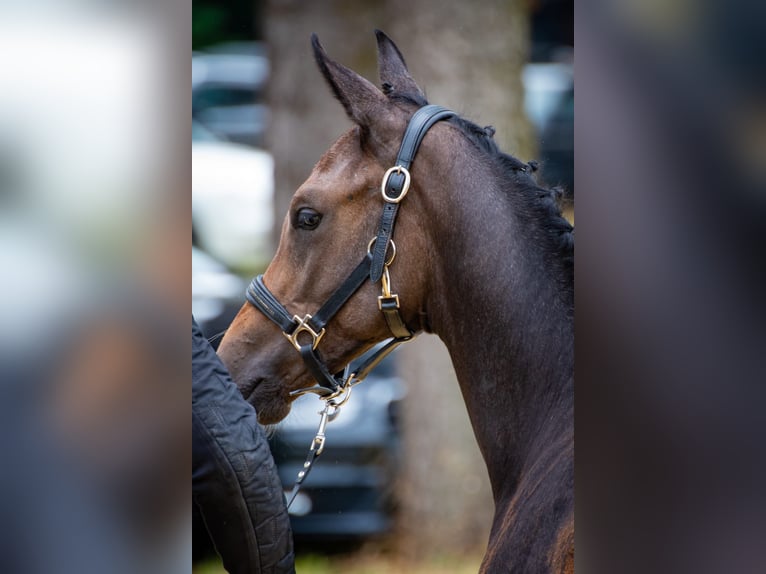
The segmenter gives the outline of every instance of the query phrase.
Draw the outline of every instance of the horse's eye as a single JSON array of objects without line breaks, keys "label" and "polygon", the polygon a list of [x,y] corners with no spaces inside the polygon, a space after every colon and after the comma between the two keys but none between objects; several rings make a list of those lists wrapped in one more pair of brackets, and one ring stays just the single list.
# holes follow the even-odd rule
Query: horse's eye
[{"label": "horse's eye", "polygon": [[298,228],[306,230],[313,230],[317,228],[321,221],[323,215],[309,208],[302,208],[296,213],[295,226]]}]

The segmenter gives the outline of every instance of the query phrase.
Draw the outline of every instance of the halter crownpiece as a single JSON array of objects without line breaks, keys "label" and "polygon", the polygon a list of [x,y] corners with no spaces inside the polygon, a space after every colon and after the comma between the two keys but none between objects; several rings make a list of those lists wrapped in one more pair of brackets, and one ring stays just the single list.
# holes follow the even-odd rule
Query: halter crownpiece
[{"label": "halter crownpiece", "polygon": [[394,227],[399,205],[408,192],[411,180],[409,169],[423,139],[427,132],[436,122],[454,116],[454,112],[437,105],[426,105],[417,110],[410,120],[404,134],[394,166],[385,173],[381,187],[382,196],[386,203],[381,217],[372,254],[373,258],[370,271],[370,279],[374,282],[381,280],[385,257]]},{"label": "halter crownpiece", "polygon": [[[409,169],[426,133],[436,122],[454,116],[454,112],[437,105],[426,105],[416,111],[407,125],[394,166],[386,171],[381,186],[384,205],[376,236],[372,239],[362,260],[347,278],[316,313],[302,317],[291,315],[264,284],[262,274],[253,279],[246,293],[247,300],[280,328],[283,334],[299,352],[307,368],[317,382],[314,386],[290,392],[292,396],[314,393],[328,400],[338,397],[350,386],[362,381],[381,360],[402,343],[410,340],[414,335],[401,318],[398,294],[392,293],[388,268],[394,261],[396,249],[392,236],[400,203],[408,193],[411,181]],[[369,278],[374,283],[380,281],[382,294],[378,298],[378,305],[393,336],[382,346],[346,366],[343,373],[332,375],[318,354],[317,347],[326,330],[326,325],[364,283]]]}]

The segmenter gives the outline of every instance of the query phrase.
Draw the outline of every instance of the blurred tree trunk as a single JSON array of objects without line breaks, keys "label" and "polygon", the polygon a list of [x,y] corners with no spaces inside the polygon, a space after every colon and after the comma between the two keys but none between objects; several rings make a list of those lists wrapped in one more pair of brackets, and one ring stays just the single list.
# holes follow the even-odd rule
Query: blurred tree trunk
[{"label": "blurred tree trunk", "polygon": [[[377,83],[375,27],[388,32],[404,54],[411,72],[432,102],[447,106],[480,125],[492,124],[497,130],[496,138],[502,149],[526,161],[533,156],[532,132],[523,112],[521,70],[528,54],[529,26],[527,2],[516,0],[446,3],[435,0],[347,1],[271,0],[267,13],[266,36],[271,51],[272,79],[270,86],[271,124],[269,140],[276,164],[276,219],[281,225],[295,189],[306,179],[315,163],[333,141],[351,125],[336,102],[315,67],[308,36],[315,31],[332,57]],[[486,544],[493,510],[490,490],[484,463],[479,453],[446,349],[435,336],[423,336],[400,351],[400,373],[408,383],[409,395],[404,407],[405,457],[399,491],[400,507],[397,544],[400,553],[421,557],[448,549],[455,554]],[[275,229],[275,246],[281,230]]]},{"label": "blurred tree trunk", "polygon": [[287,212],[292,195],[307,177],[322,154],[339,136],[350,128],[351,124],[339,103],[335,100],[316,66],[310,44],[310,33],[316,33],[332,58],[353,69],[368,78],[376,78],[376,46],[373,31],[383,9],[380,2],[328,0],[321,2],[309,0],[270,0],[267,11],[266,34],[271,64],[271,76],[269,86],[270,125],[267,142],[275,158],[275,197],[276,223],[274,246],[278,244],[281,225]]}]

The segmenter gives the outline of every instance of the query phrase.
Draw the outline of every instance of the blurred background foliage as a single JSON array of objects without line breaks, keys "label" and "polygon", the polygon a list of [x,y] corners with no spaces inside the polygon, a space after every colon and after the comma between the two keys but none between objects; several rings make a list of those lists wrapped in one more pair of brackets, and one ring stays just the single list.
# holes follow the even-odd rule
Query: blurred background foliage
[{"label": "blurred background foliage", "polygon": [[193,0],[192,27],[192,50],[198,50],[225,42],[262,40],[262,12],[265,4],[265,0],[226,0],[225,2],[213,0]]}]

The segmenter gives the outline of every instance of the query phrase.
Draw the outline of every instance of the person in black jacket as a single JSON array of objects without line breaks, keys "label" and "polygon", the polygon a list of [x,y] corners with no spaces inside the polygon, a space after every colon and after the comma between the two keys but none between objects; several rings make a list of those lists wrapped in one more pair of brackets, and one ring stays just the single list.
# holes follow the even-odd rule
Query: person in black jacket
[{"label": "person in black jacket", "polygon": [[258,423],[255,409],[245,401],[212,347],[192,317],[192,363],[193,499],[203,517],[206,527],[227,571],[233,574],[272,573],[294,573],[293,540],[282,488],[264,432]]}]

